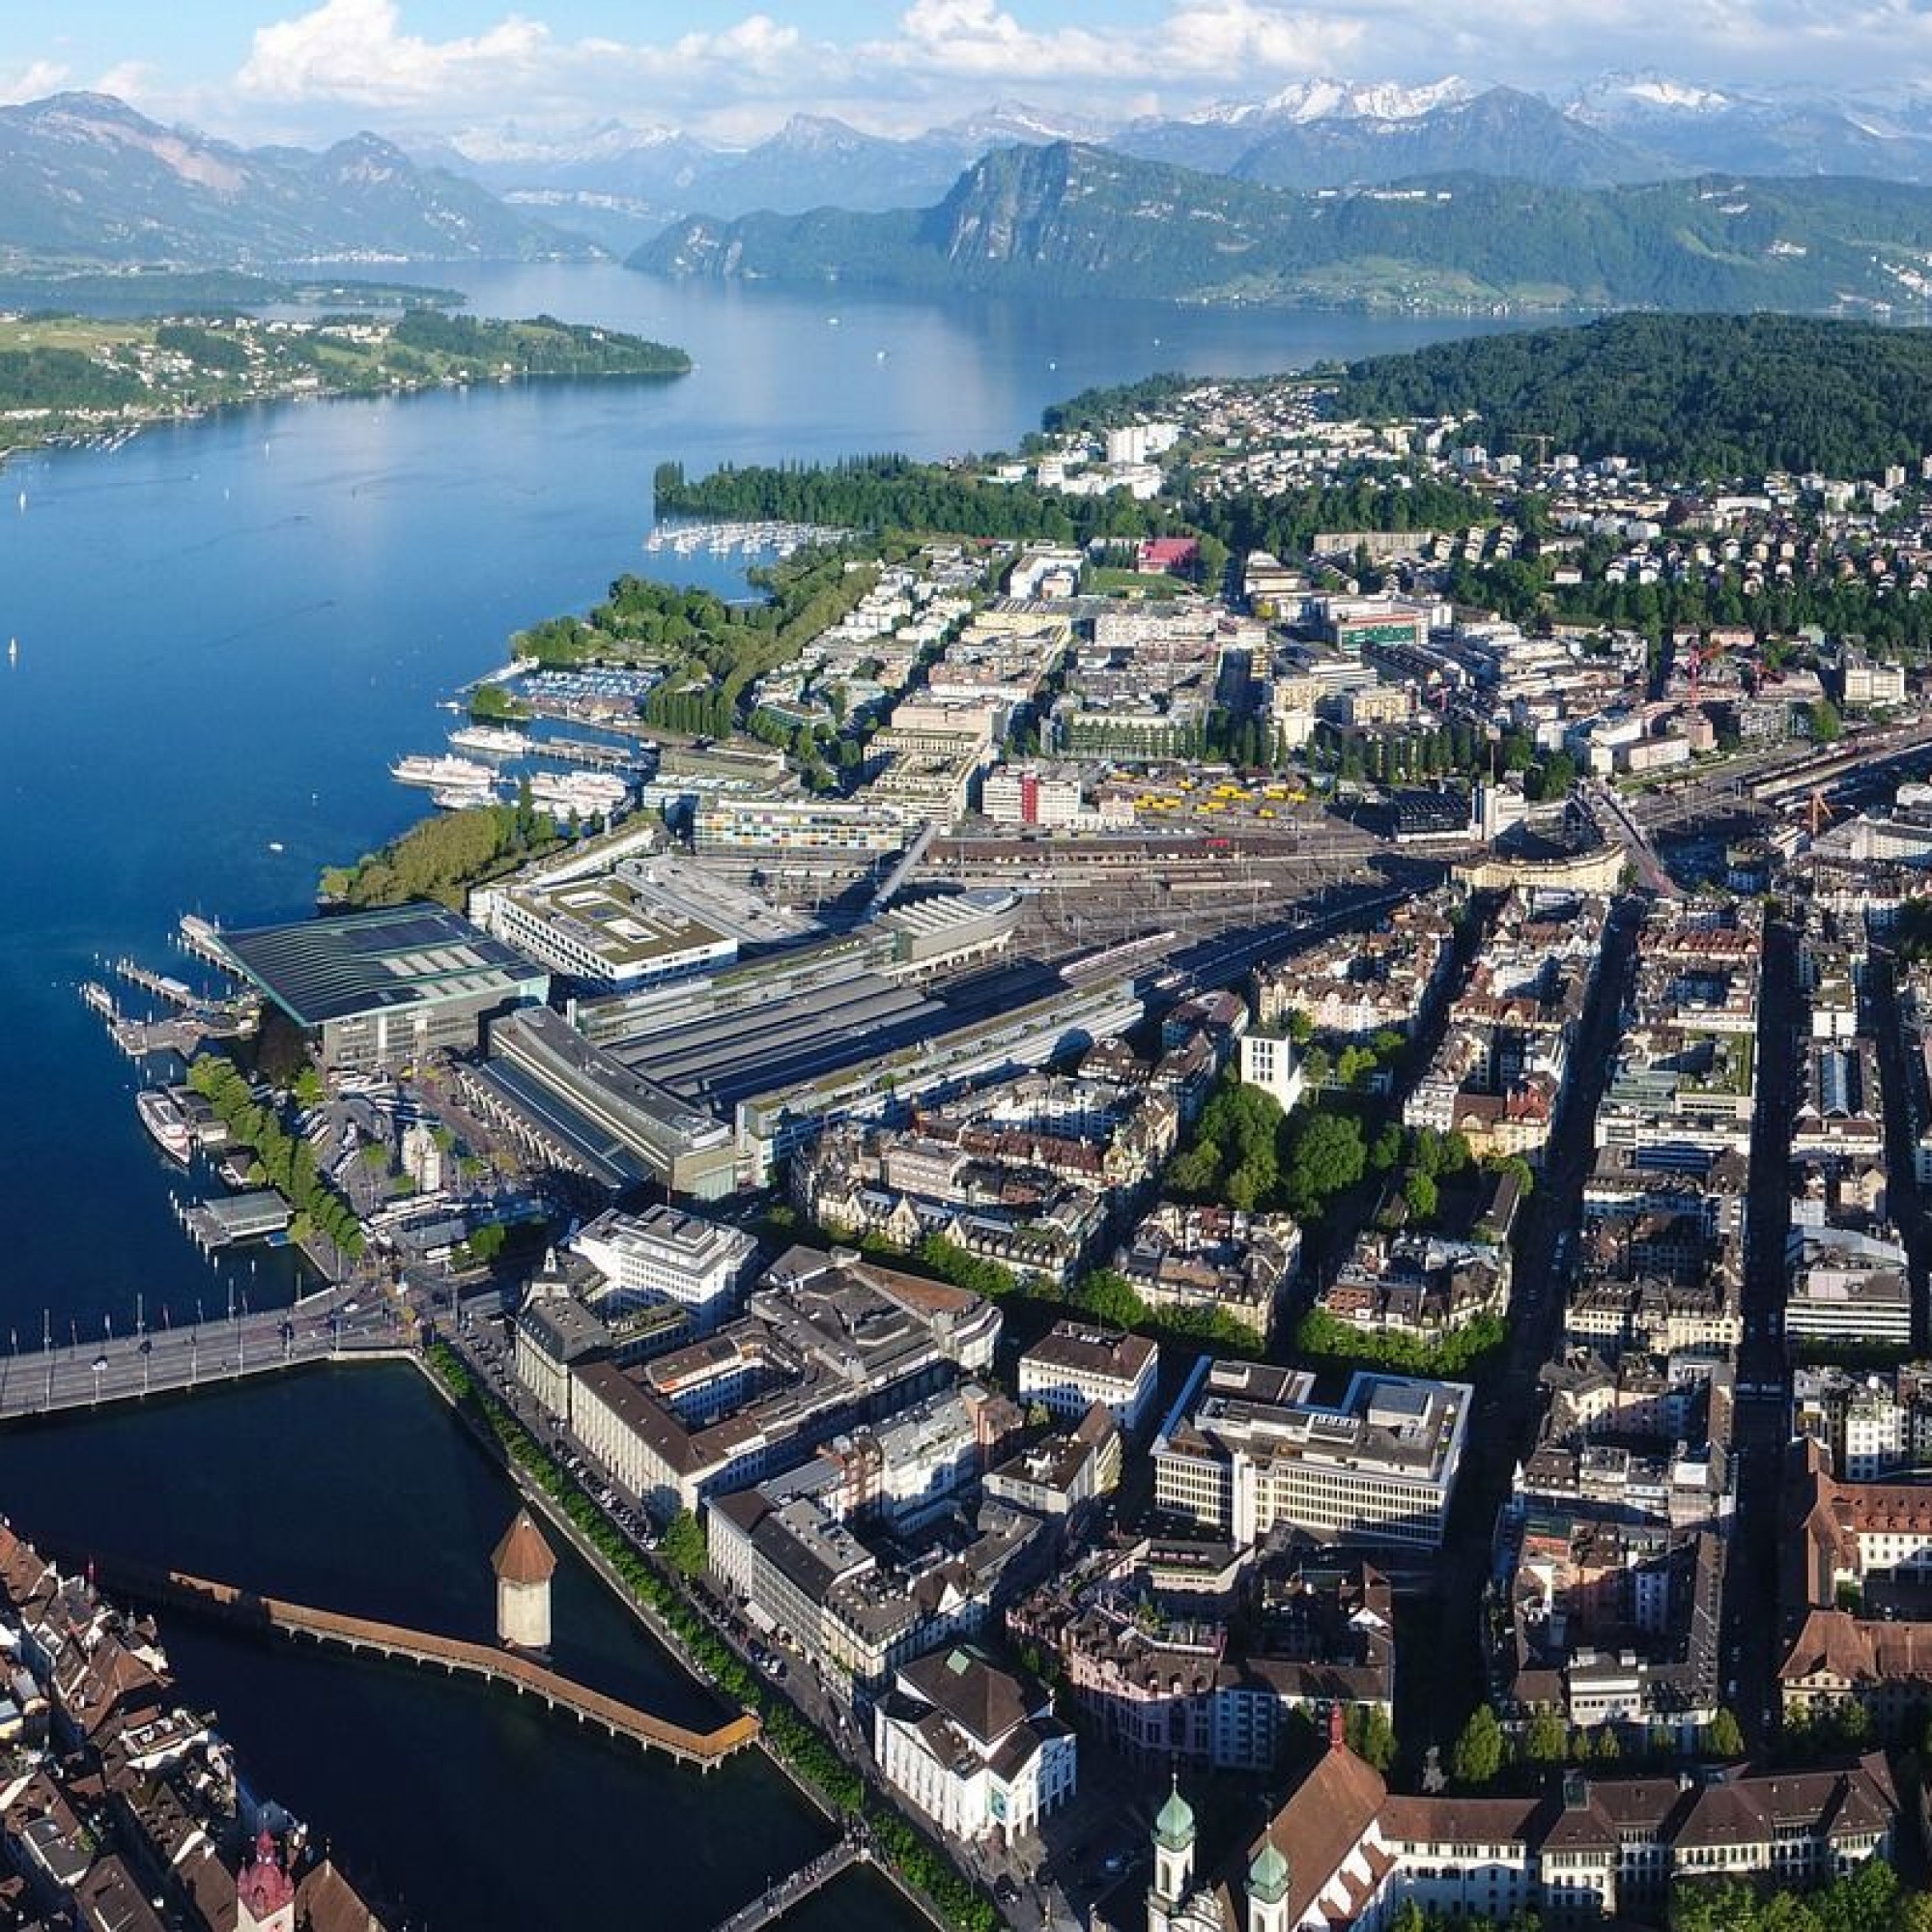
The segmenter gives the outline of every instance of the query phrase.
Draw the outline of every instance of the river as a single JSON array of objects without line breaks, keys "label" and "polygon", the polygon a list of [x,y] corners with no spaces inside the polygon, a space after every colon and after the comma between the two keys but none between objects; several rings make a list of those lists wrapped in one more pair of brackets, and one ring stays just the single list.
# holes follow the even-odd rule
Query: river
[{"label": "river", "polygon": [[[289,1261],[270,1254],[210,1265],[178,1233],[172,1203],[195,1188],[146,1139],[128,1098],[137,1079],[74,991],[123,952],[168,971],[167,935],[185,909],[237,924],[301,914],[324,864],[355,857],[404,827],[421,804],[386,777],[397,754],[440,749],[448,690],[501,660],[507,635],[534,618],[593,604],[616,573],[644,567],[652,469],[899,450],[922,457],[1012,445],[1056,397],[1164,368],[1235,375],[1399,349],[1485,326],[1112,303],[923,302],[668,286],[612,268],[444,270],[424,278],[461,281],[479,315],[548,313],[643,332],[690,348],[696,369],[675,383],[524,384],[384,400],[268,406],[144,434],[119,447],[13,458],[0,477],[0,636],[18,644],[0,677],[0,1141],[12,1260],[0,1280],[0,1349],[76,1337],[290,1293]],[[177,1629],[167,1633],[191,1699],[215,1706],[260,1781],[434,1923],[543,1925],[649,1907],[651,1923],[701,1928],[763,1885],[760,1864],[809,1850],[820,1828],[751,1759],[710,1782],[596,1743],[490,1692]],[[461,1633],[488,1626],[487,1551],[509,1516],[507,1492],[408,1375],[349,1372],[0,1438],[0,1505],[27,1534],[177,1564],[247,1585]],[[559,1599],[559,1639],[604,1674],[663,1671],[652,1648],[579,1575]],[[722,559],[664,559],[681,578],[729,592],[742,581]],[[846,1922],[895,1920],[889,1896],[856,1880]]]}]

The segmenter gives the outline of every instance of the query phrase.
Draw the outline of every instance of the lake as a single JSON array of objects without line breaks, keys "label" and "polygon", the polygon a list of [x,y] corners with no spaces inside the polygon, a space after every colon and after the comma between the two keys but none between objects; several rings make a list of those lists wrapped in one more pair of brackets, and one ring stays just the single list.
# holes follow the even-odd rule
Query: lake
[{"label": "lake", "polygon": [[[409,398],[264,407],[145,434],[119,447],[15,457],[0,477],[0,638],[18,642],[0,677],[0,1145],[13,1261],[0,1279],[0,1348],[114,1329],[291,1293],[285,1255],[207,1263],[178,1232],[172,1203],[197,1187],[152,1147],[130,1105],[140,1071],[119,1058],[74,989],[124,952],[174,972],[167,935],[188,909],[235,925],[301,914],[325,864],[354,858],[403,829],[422,804],[386,776],[398,754],[440,749],[447,692],[497,663],[517,627],[596,602],[616,574],[645,567],[652,469],[899,450],[921,457],[1013,445],[1055,398],[1164,368],[1238,375],[1403,348],[1489,326],[1105,303],[921,302],[664,285],[612,267],[455,270],[437,264],[423,278],[465,285],[477,314],[549,314],[643,332],[690,348],[697,367],[680,382],[498,385]],[[651,1923],[708,1926],[764,1882],[751,1865],[809,1850],[821,1828],[752,1759],[707,1782],[589,1740],[504,1697],[334,1659],[262,1649],[185,1627],[166,1632],[191,1700],[215,1706],[259,1781],[435,1923],[536,1924],[639,1910],[639,1885],[652,1888]],[[457,1631],[487,1627],[487,1550],[510,1516],[508,1492],[409,1375],[327,1376],[0,1438],[0,1505],[27,1534],[178,1564],[234,1582]],[[652,1649],[581,1576],[558,1602],[588,1670],[663,1674]],[[660,564],[724,592],[743,584],[724,560],[693,556]],[[849,1919],[894,1920],[890,1895],[855,1883]],[[639,1817],[664,1835],[640,1879]]]}]

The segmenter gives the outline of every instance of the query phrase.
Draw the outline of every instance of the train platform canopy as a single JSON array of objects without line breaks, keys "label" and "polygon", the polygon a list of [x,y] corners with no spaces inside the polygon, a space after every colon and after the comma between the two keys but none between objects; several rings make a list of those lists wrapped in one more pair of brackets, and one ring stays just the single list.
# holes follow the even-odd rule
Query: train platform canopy
[{"label": "train platform canopy", "polygon": [[548,972],[451,909],[424,902],[218,934],[218,946],[237,971],[305,1030],[357,1015],[418,1005],[457,1002],[477,1008],[546,997]]}]

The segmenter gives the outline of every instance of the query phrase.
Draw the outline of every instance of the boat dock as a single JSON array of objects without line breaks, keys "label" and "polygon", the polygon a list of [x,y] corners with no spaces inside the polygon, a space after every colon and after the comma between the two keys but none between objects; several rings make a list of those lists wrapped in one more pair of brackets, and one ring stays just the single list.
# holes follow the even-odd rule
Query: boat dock
[{"label": "boat dock", "polygon": [[292,1208],[279,1193],[266,1189],[200,1203],[177,1209],[179,1219],[204,1252],[285,1231],[292,1222]]},{"label": "boat dock", "polygon": [[629,772],[638,765],[638,752],[576,738],[530,739],[527,749],[530,754],[551,757],[562,761],[593,768],[620,772]]},{"label": "boat dock", "polygon": [[109,989],[96,980],[81,981],[79,992],[84,1004],[105,1022],[117,1049],[133,1060],[167,1051],[188,1061],[208,1039],[236,1038],[252,1031],[260,1017],[260,997],[246,992],[223,1001],[207,1001],[177,980],[148,972],[128,959],[115,962],[114,970],[132,984],[181,1009],[157,1020],[122,1014]]},{"label": "boat dock", "polygon": [[510,1650],[279,1600],[176,1571],[157,1571],[110,1562],[96,1562],[97,1579],[111,1592],[257,1630],[473,1677],[541,1699],[552,1711],[563,1711],[609,1733],[708,1772],[758,1738],[761,1728],[757,1717],[747,1711],[708,1731],[698,1732],[618,1700]]},{"label": "boat dock", "polygon": [[191,988],[179,980],[150,971],[125,956],[113,962],[113,971],[129,983],[185,1011],[194,1009],[204,1004]]},{"label": "boat dock", "polygon": [[220,950],[218,926],[213,922],[195,914],[184,914],[179,922],[177,937],[185,952],[232,975],[233,963]]}]

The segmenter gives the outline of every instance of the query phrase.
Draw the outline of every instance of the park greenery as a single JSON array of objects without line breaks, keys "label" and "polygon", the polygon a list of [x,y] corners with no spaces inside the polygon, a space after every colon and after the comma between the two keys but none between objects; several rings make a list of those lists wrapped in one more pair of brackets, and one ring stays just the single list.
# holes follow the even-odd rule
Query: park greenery
[{"label": "park greenery", "polygon": [[475,687],[470,696],[469,707],[472,720],[481,723],[521,723],[529,720],[535,714],[528,702],[506,689],[500,683],[486,680]]},{"label": "park greenery", "polygon": [[392,841],[350,867],[326,868],[321,879],[321,897],[335,905],[355,909],[434,900],[460,910],[470,889],[563,843],[552,821],[521,796],[518,802],[439,813],[418,822]]},{"label": "park greenery", "polygon": [[1437,1337],[1365,1329],[1315,1306],[1303,1311],[1294,1329],[1293,1346],[1296,1352],[1314,1359],[1351,1364],[1365,1364],[1394,1372],[1436,1378],[1459,1378],[1467,1375],[1507,1340],[1507,1327],[1501,1315],[1481,1314]]},{"label": "park greenery", "polygon": [[288,1132],[272,1108],[260,1102],[234,1064],[217,1055],[204,1054],[189,1064],[186,1084],[209,1103],[233,1139],[252,1151],[254,1173],[288,1199],[297,1216],[296,1238],[311,1230],[323,1236],[353,1262],[363,1250],[363,1233],[350,1205],[321,1175],[314,1147],[305,1139]]},{"label": "park greenery", "polygon": [[[692,1519],[696,1544],[674,1518],[663,1552],[674,1567],[670,1573],[645,1556],[613,1523],[591,1496],[510,1412],[474,1380],[459,1354],[439,1342],[427,1350],[427,1367],[457,1408],[493,1439],[506,1462],[549,1500],[597,1554],[609,1572],[701,1677],[733,1702],[758,1717],[765,1747],[835,1816],[867,1813],[868,1795],[862,1780],[820,1733],[737,1657],[692,1603],[686,1584],[702,1571],[702,1532]],[[1001,1920],[992,1903],[959,1874],[941,1851],[898,1813],[874,1809],[867,1816],[873,1841],[899,1878],[930,1903],[941,1921],[963,1932],[995,1932]],[[671,1534],[677,1532],[678,1551],[672,1555]]]},{"label": "park greenery", "polygon": [[675,587],[628,574],[612,583],[608,598],[584,616],[559,616],[534,625],[514,639],[518,656],[554,667],[615,663],[660,667],[665,674],[646,698],[644,713],[652,724],[679,733],[724,737],[738,724],[743,692],[756,677],[794,659],[805,643],[845,616],[879,580],[876,561],[853,558],[838,547],[805,552],[771,567],[750,573],[750,581],[765,594],[755,602],[728,603],[701,587]]},{"label": "park greenery", "polygon": [[1320,1220],[1331,1201],[1361,1180],[1369,1160],[1360,1119],[1341,1106],[1301,1104],[1286,1117],[1276,1099],[1259,1088],[1242,1084],[1230,1073],[1219,1083],[1187,1143],[1170,1162],[1165,1179],[1168,1189],[1184,1199],[1218,1202],[1247,1211],[1285,1209],[1305,1225]]},{"label": "park greenery", "polygon": [[1059,1306],[1111,1325],[1214,1349],[1224,1353],[1258,1353],[1261,1336],[1223,1308],[1208,1305],[1151,1308],[1126,1277],[1108,1267],[1089,1270],[1063,1287],[1038,1274],[1021,1275],[936,1235],[924,1236],[909,1254],[880,1236],[865,1236],[859,1244],[866,1254],[893,1263],[910,1261],[935,1277],[993,1300],[1012,1297]]}]

